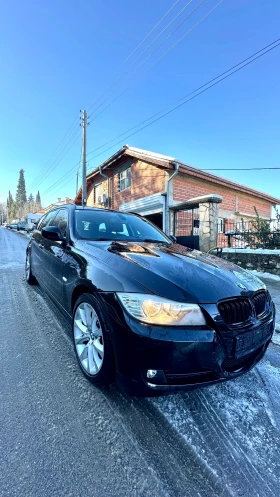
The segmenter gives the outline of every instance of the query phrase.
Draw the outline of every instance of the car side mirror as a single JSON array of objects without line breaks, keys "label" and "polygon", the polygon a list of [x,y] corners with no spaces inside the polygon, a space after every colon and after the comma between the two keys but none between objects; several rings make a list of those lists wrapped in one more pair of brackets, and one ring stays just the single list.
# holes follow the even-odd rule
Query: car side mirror
[{"label": "car side mirror", "polygon": [[54,241],[63,241],[65,240],[61,234],[60,228],[59,228],[56,226],[48,226],[42,229],[42,236],[47,239]]},{"label": "car side mirror", "polygon": [[169,235],[170,240],[174,243],[177,243],[177,238],[173,235]]}]

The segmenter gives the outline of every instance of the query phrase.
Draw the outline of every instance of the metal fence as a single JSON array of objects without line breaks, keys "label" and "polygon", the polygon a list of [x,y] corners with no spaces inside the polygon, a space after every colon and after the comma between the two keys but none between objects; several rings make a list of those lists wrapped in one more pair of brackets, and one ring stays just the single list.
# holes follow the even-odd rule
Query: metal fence
[{"label": "metal fence", "polygon": [[199,208],[196,209],[189,209],[177,211],[175,214],[175,218],[174,223],[175,221],[174,232],[175,236],[182,236],[199,235]]},{"label": "metal fence", "polygon": [[280,229],[275,229],[275,225],[268,226],[269,222],[266,226],[257,226],[257,223],[251,221],[232,223],[227,221],[223,223],[219,222],[218,229],[217,246],[224,248],[228,247],[233,248],[247,248],[256,249],[260,248],[265,249],[280,249]]}]

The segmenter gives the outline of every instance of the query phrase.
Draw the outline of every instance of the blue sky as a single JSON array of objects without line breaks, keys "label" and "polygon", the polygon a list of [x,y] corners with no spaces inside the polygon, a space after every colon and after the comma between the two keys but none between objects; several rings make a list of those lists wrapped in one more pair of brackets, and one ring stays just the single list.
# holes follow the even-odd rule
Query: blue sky
[{"label": "blue sky", "polygon": [[[0,24],[0,201],[5,201],[9,188],[15,195],[19,169],[24,168],[28,193],[40,190],[43,204],[47,205],[59,197],[74,197],[76,184],[75,175],[81,152],[80,127],[74,125],[61,147],[57,149],[63,137],[82,108],[88,109],[119,76],[125,77],[124,70],[185,5],[188,0],[180,0],[162,23],[112,79],[112,75],[152,28],[173,4],[176,0],[142,0],[136,3],[126,0],[80,1],[50,0],[46,2],[12,0],[2,4]],[[280,51],[279,47],[251,65],[151,126],[128,139],[124,137],[122,143],[173,156],[184,162],[203,168],[238,168],[240,171],[222,171],[215,173],[280,197],[280,171],[241,171],[245,167],[280,167],[280,102],[279,97]],[[124,94],[98,117],[93,113],[88,131],[88,152],[93,150],[172,103],[279,37],[280,2],[276,0],[224,0],[212,14],[155,66],[143,75],[156,59],[178,40],[219,1],[207,0],[129,80],[114,87],[111,101],[132,82],[137,80]],[[202,0],[193,0],[183,13],[155,43],[155,48]],[[88,163],[89,171],[114,153],[121,143]],[[147,52],[131,70],[147,56]],[[63,180],[51,189],[64,175]],[[66,156],[58,163],[64,152]]]}]

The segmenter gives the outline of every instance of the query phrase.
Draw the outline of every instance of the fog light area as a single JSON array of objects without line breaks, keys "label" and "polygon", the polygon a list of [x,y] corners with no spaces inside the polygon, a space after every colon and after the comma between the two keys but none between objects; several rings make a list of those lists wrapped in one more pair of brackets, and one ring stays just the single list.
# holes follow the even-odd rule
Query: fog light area
[{"label": "fog light area", "polygon": [[157,370],[148,370],[147,373],[147,378],[152,378],[156,376],[157,372]]}]

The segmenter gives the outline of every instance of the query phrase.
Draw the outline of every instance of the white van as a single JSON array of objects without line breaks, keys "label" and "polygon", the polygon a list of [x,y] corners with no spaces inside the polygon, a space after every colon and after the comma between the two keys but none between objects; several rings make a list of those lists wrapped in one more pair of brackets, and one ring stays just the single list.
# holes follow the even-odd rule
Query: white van
[{"label": "white van", "polygon": [[25,226],[24,230],[28,232],[33,230],[35,225],[40,219],[42,216],[42,214],[40,214],[28,213],[25,218]]}]

